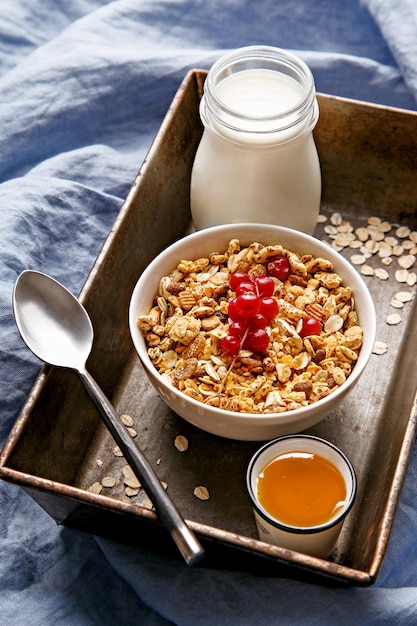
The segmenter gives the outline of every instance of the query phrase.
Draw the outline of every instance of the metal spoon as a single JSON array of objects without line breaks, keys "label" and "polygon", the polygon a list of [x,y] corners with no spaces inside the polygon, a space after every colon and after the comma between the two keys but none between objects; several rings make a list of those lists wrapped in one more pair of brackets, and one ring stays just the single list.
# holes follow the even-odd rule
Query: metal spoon
[{"label": "metal spoon", "polygon": [[187,564],[192,566],[204,556],[204,550],[164,489],[149,463],[135,444],[109,401],[96,382],[86,369],[86,362],[91,350],[93,341],[93,331],[92,324],[87,312],[78,300],[64,287],[58,282],[45,274],[26,269],[17,279],[13,294],[13,308],[17,326],[23,339],[32,352],[39,358],[49,364],[74,370],[78,375],[101,415],[107,427],[154,504],[157,514],[172,536]]}]

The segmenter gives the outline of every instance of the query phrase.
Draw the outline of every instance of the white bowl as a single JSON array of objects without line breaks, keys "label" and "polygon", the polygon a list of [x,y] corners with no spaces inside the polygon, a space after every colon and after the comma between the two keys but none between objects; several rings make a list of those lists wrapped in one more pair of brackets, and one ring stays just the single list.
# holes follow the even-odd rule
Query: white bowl
[{"label": "white bowl", "polygon": [[[264,441],[288,434],[301,432],[320,422],[342,401],[359,379],[371,355],[376,333],[376,317],[374,305],[367,287],[356,269],[345,259],[328,245],[313,237],[297,231],[277,226],[261,224],[227,224],[198,231],[179,240],[157,256],[140,276],[132,294],[129,310],[129,326],[133,343],[150,381],[167,405],[180,416],[195,426],[209,433],[231,439],[254,441]],[[364,338],[358,359],[350,375],[342,385],[328,396],[308,406],[280,413],[262,414],[253,414],[228,411],[204,404],[191,398],[175,388],[158,373],[148,356],[144,338],[137,326],[137,317],[149,311],[153,304],[153,300],[158,291],[161,277],[169,274],[182,259],[191,260],[207,256],[212,252],[225,250],[232,238],[237,238],[243,246],[256,241],[269,245],[278,243],[292,251],[329,259],[334,265],[335,271],[343,278],[343,284],[353,290],[360,325],[364,330]]]}]

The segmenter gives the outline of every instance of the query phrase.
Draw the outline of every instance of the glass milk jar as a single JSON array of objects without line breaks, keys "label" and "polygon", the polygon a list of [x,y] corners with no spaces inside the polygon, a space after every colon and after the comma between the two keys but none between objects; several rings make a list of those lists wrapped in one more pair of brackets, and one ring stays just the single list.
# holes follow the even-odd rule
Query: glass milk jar
[{"label": "glass milk jar", "polygon": [[192,168],[190,198],[193,223],[197,230],[225,223],[249,222],[270,223],[292,228],[311,234],[314,230],[319,212],[321,193],[321,177],[319,160],[312,133],[318,119],[318,107],[313,77],[307,65],[295,55],[274,47],[253,46],[239,49],[220,58],[212,67],[207,76],[200,106],[200,116],[205,129]]}]

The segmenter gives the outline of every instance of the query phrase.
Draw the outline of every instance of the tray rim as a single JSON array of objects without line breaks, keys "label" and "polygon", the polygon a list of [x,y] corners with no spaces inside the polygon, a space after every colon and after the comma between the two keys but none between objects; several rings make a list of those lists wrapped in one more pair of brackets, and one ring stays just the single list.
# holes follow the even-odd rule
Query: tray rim
[{"label": "tray rim", "polygon": [[[340,582],[362,586],[369,586],[375,582],[384,557],[415,437],[417,430],[417,393],[408,419],[389,493],[397,493],[398,499],[394,502],[389,496],[380,521],[383,531],[379,536],[369,569],[364,571],[329,561],[303,555],[216,527],[189,520],[190,525],[198,535],[257,553],[297,567],[309,569],[314,573],[320,573]],[[123,502],[102,494],[92,494],[80,488],[28,474],[7,467],[7,461],[18,441],[20,435],[30,417],[31,410],[47,378],[51,366],[43,366],[28,395],[0,453],[0,478],[30,490],[35,489],[51,494],[67,497],[88,505],[109,508],[118,512],[131,514],[135,517],[158,521],[155,512]],[[79,298],[82,303],[88,298],[94,287],[94,280],[102,259],[106,257],[117,235],[118,227],[130,209],[130,202],[137,188],[139,177],[143,177],[154,153],[157,149],[158,139],[164,132],[171,122],[174,111],[180,103],[189,84],[196,81],[201,95],[206,70],[191,69],[185,75],[172,101],[133,183],[93,264],[80,291]],[[318,93],[319,97],[349,105],[355,105],[369,109],[387,110],[404,115],[417,117],[417,112],[322,93]]]}]

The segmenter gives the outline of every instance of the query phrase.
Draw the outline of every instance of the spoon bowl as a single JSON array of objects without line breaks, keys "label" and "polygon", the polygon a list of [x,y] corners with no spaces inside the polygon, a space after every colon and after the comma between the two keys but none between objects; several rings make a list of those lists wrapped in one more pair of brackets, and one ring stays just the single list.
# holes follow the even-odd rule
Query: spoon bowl
[{"label": "spoon bowl", "polygon": [[87,312],[78,299],[60,283],[43,273],[26,269],[17,279],[13,293],[13,308],[17,326],[23,339],[32,352],[43,361],[51,365],[72,369],[77,373],[87,392],[97,408],[104,422],[153,503],[158,516],[170,533],[187,564],[192,566],[204,556],[204,550],[195,536],[164,489],[149,463],[135,443],[109,401],[97,383],[89,373],[85,365],[93,344],[93,327]]},{"label": "spoon bowl", "polygon": [[34,354],[42,360],[52,365],[74,369],[83,367],[90,353],[93,342],[93,330],[90,318],[81,303],[64,287],[46,275],[40,272],[26,270],[21,274],[16,283],[13,296],[14,312],[17,326],[25,342]]}]

